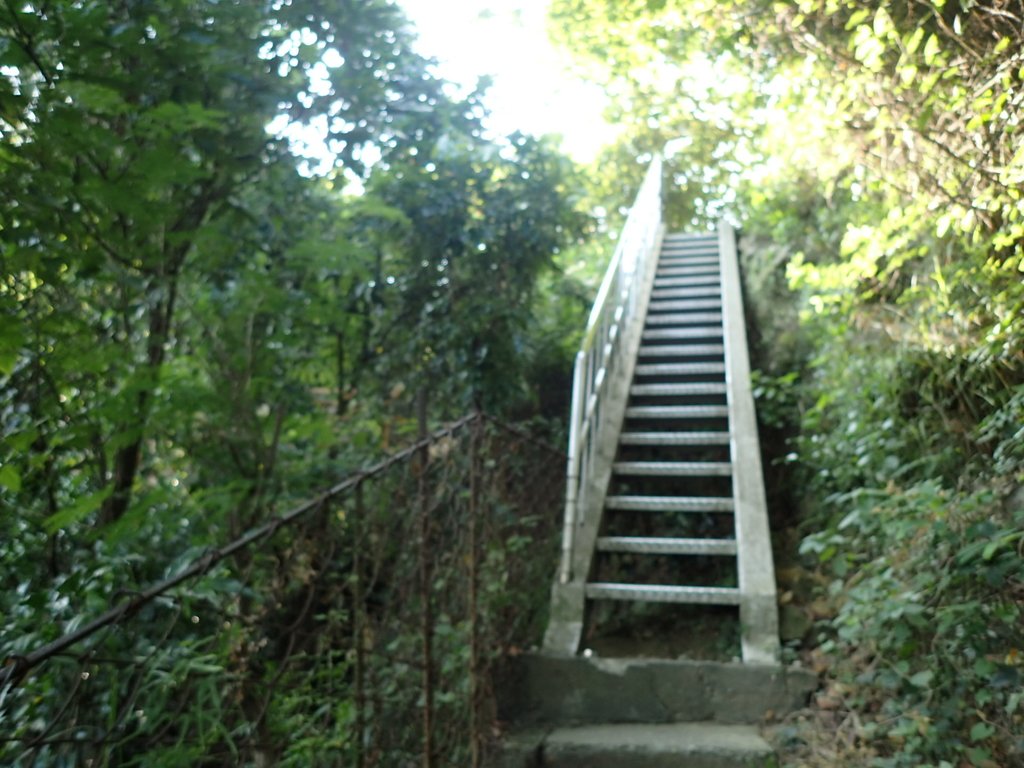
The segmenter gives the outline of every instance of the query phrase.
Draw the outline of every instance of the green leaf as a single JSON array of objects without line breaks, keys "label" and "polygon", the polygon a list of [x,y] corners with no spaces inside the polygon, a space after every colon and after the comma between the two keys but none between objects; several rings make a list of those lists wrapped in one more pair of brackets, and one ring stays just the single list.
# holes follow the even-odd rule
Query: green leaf
[{"label": "green leaf", "polygon": [[0,485],[15,493],[21,490],[22,484],[21,477],[17,470],[9,464],[0,466]]},{"label": "green leaf", "polygon": [[906,46],[907,51],[911,54],[915,53],[919,47],[924,35],[924,27],[918,27],[907,41]]},{"label": "green leaf", "polygon": [[5,376],[12,373],[17,362],[21,349],[26,337],[24,329],[16,322],[5,322],[0,330],[0,376]]},{"label": "green leaf", "polygon": [[100,507],[113,491],[113,485],[109,485],[99,491],[81,497],[73,504],[46,518],[43,522],[43,526],[47,533],[52,534],[69,526],[81,520]]},{"label": "green leaf", "polygon": [[885,37],[892,29],[892,22],[890,17],[884,6],[880,6],[876,11],[873,21],[872,29],[875,35],[879,37]]},{"label": "green leaf", "polygon": [[979,677],[988,678],[995,673],[997,669],[997,665],[991,661],[985,658],[978,658],[973,665],[973,670]]},{"label": "green leaf", "polygon": [[1003,536],[988,543],[985,547],[982,553],[982,559],[985,561],[991,561],[1001,549],[1012,547],[1018,541],[1024,538],[1024,531]]},{"label": "green leaf", "polygon": [[967,753],[968,757],[973,765],[986,768],[991,765],[991,754],[988,750],[980,748],[968,748]]},{"label": "green leaf", "polygon": [[21,452],[27,450],[32,443],[38,438],[39,433],[37,429],[33,428],[7,436],[5,440],[8,447],[15,452]]},{"label": "green leaf", "polygon": [[80,106],[86,110],[116,115],[127,113],[131,107],[117,90],[100,84],[72,80],[65,85],[75,104]]},{"label": "green leaf", "polygon": [[924,55],[925,63],[929,66],[934,65],[941,49],[940,41],[937,36],[933,33],[927,40],[924,51]]},{"label": "green leaf", "polygon": [[136,534],[139,528],[146,518],[173,498],[173,494],[169,488],[163,485],[158,485],[139,498],[133,500],[128,510],[121,517],[111,524],[103,528],[101,534],[105,540],[114,544],[120,543],[132,535]]},{"label": "green leaf", "polygon": [[995,727],[985,722],[978,722],[970,729],[970,737],[973,742],[978,742],[988,738],[995,732]]},{"label": "green leaf", "polygon": [[923,670],[911,676],[909,682],[916,687],[923,688],[928,687],[934,676],[934,672],[930,670]]},{"label": "green leaf", "polygon": [[922,95],[926,95],[930,93],[941,78],[943,72],[939,71],[935,71],[925,77],[919,88]]},{"label": "green leaf", "polygon": [[864,22],[867,18],[869,14],[869,9],[860,9],[852,14],[846,24],[846,30],[848,31],[852,30]]},{"label": "green leaf", "polygon": [[1013,715],[1017,710],[1023,698],[1024,700],[1024,692],[1018,691],[1009,696],[1005,708],[1005,712],[1009,715]]}]

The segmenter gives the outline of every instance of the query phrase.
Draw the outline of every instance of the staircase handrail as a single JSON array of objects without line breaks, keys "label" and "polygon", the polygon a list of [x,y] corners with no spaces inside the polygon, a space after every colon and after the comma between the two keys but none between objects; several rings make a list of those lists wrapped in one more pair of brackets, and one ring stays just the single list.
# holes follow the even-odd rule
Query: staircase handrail
[{"label": "staircase handrail", "polygon": [[657,261],[655,248],[661,225],[662,158],[654,155],[622,230],[611,261],[598,291],[574,365],[569,437],[563,538],[559,580],[564,584],[572,579],[572,561],[575,532],[583,502],[601,426],[601,400],[611,373],[617,366],[622,352],[622,337],[638,319],[637,305],[640,286],[646,285]]}]

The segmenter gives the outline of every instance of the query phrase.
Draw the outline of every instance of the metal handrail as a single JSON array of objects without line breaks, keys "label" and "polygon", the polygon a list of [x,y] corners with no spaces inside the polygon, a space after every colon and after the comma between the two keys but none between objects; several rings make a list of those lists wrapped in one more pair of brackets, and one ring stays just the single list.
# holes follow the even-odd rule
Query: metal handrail
[{"label": "metal handrail", "polygon": [[647,285],[656,261],[655,245],[661,225],[662,158],[656,155],[650,165],[622,230],[613,256],[597,294],[580,348],[575,359],[570,417],[566,494],[561,564],[559,574],[561,584],[571,581],[575,532],[585,500],[584,496],[601,430],[601,403],[611,372],[617,368],[623,347],[623,337],[640,318],[637,307],[641,287]]}]

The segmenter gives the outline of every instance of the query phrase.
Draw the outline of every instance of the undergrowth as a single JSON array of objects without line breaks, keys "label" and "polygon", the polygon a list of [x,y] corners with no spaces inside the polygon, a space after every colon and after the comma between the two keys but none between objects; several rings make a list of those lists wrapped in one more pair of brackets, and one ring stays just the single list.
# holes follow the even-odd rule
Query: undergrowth
[{"label": "undergrowth", "polygon": [[964,246],[959,258],[924,280],[920,265],[907,267],[904,292],[883,295],[838,273],[847,254],[799,252],[800,240],[787,231],[784,246],[754,223],[748,261],[757,264],[758,233],[763,239],[762,273],[747,269],[753,314],[761,321],[762,346],[774,352],[754,383],[763,428],[791,433],[781,468],[795,485],[801,517],[798,556],[805,583],[813,585],[798,607],[808,618],[809,631],[789,643],[789,653],[821,673],[822,685],[811,706],[773,729],[786,766],[873,766],[877,768],[991,768],[1024,765],[1024,372],[1019,315],[1022,293],[1019,281],[1008,287],[1013,267],[995,265]]}]

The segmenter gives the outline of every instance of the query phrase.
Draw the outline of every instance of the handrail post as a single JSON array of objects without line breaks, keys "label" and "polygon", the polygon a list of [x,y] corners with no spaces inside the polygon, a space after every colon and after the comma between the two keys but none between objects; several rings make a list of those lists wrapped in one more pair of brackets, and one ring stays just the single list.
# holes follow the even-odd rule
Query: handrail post
[{"label": "handrail post", "polygon": [[578,449],[579,429],[582,413],[583,383],[587,365],[586,355],[582,350],[576,354],[573,376],[573,386],[570,416],[570,429],[567,453],[567,470],[562,551],[559,578],[561,583],[567,583],[571,578],[571,561],[573,533],[576,522],[576,512],[579,492],[580,458]]}]

